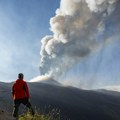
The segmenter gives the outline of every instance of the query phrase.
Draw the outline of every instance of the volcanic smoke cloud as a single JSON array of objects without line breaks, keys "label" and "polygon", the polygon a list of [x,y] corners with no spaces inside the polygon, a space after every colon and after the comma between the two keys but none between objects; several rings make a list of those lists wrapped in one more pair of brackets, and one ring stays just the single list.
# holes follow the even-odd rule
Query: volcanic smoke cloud
[{"label": "volcanic smoke cloud", "polygon": [[[41,57],[40,70],[42,75],[48,74],[55,78],[59,75],[59,76],[66,72],[69,69],[75,64],[80,62],[83,58],[87,56],[94,51],[98,50],[104,42],[108,41],[109,39],[113,39],[118,36],[118,34],[120,30],[120,26],[119,22],[120,18],[119,14],[120,8],[120,4],[119,0],[61,0],[60,6],[61,7],[56,10],[56,16],[50,19],[51,30],[54,34],[51,36],[45,36],[42,40],[42,47],[40,53]],[[113,30],[111,29],[116,28]]]}]

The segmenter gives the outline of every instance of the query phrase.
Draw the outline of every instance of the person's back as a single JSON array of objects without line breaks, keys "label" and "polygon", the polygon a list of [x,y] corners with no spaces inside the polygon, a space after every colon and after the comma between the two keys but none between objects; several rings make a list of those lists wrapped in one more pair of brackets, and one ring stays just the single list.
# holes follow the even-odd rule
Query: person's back
[{"label": "person's back", "polygon": [[32,115],[34,115],[34,111],[33,110],[30,102],[29,101],[29,97],[30,97],[28,88],[27,83],[23,80],[24,76],[22,73],[19,73],[18,75],[18,79],[16,81],[13,85],[12,88],[12,92],[14,103],[13,117],[17,117],[18,115],[18,113],[19,107],[21,103],[25,105],[27,106],[25,107],[28,107],[31,111]]},{"label": "person's back", "polygon": [[12,88],[14,89],[12,91],[14,92],[13,97],[14,99],[18,99],[25,98],[25,97],[29,98],[29,94],[28,89],[26,82],[22,79],[17,79],[15,83],[14,83]]}]

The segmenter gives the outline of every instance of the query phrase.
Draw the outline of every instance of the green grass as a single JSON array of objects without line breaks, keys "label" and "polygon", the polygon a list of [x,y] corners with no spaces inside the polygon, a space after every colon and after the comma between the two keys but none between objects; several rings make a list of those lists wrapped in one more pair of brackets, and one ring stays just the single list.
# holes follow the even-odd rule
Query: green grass
[{"label": "green grass", "polygon": [[55,109],[51,110],[48,114],[44,114],[38,113],[36,112],[34,116],[33,116],[28,112],[23,115],[19,115],[19,116],[18,120],[60,120],[60,111],[59,111]]}]

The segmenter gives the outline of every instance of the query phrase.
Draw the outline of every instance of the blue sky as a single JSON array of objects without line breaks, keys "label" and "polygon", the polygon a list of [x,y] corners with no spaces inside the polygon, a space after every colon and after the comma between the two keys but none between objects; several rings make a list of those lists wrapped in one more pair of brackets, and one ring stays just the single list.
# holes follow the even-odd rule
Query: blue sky
[{"label": "blue sky", "polygon": [[49,21],[51,17],[55,15],[55,11],[59,5],[59,1],[55,0],[5,0],[0,0],[0,80],[4,82],[9,82],[13,81],[17,78],[17,74],[22,71],[25,75],[25,80],[29,80],[38,75],[39,75],[39,70],[40,56],[39,54],[41,45],[40,41],[42,37],[43,37],[47,34],[51,34],[49,28]]}]

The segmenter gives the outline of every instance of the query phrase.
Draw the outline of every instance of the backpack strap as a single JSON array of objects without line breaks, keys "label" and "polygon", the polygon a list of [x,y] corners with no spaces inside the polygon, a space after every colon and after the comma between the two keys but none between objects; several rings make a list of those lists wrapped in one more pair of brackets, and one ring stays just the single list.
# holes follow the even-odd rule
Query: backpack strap
[{"label": "backpack strap", "polygon": [[26,89],[23,83],[22,88],[26,93]]},{"label": "backpack strap", "polygon": [[26,88],[23,82],[22,88],[24,91],[25,97],[27,97]]}]

